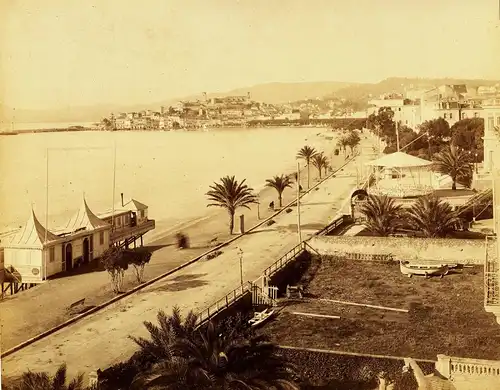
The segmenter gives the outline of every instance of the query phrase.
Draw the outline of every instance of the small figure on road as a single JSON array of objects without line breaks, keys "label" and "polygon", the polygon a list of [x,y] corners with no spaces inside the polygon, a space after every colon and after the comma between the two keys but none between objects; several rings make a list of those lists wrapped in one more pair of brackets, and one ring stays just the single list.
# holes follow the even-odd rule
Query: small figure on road
[{"label": "small figure on road", "polygon": [[177,233],[176,236],[177,241],[177,245],[179,249],[185,249],[189,248],[188,236],[182,233]]},{"label": "small figure on road", "polygon": [[271,201],[269,204],[269,208],[270,210],[274,210],[274,201]]}]

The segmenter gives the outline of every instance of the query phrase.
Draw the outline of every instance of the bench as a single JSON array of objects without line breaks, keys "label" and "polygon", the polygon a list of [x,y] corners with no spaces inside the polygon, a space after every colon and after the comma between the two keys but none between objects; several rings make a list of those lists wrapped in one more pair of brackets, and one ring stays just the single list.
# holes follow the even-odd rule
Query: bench
[{"label": "bench", "polygon": [[85,298],[83,298],[73,303],[68,307],[68,311],[72,311],[73,309],[78,308],[84,305],[85,301]]}]

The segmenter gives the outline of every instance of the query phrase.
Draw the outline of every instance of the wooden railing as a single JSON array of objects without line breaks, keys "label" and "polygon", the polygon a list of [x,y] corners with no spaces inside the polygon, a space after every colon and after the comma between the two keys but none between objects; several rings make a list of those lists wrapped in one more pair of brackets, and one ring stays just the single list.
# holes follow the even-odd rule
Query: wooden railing
[{"label": "wooden railing", "polygon": [[198,326],[200,326],[207,322],[220,312],[228,308],[232,304],[242,298],[245,294],[250,292],[250,284],[245,284],[238,287],[218,300],[202,311],[198,315]]},{"label": "wooden railing", "polygon": [[346,215],[341,215],[322,229],[314,234],[316,235],[314,236],[322,236],[330,234],[333,231],[339,227],[345,222],[346,218],[350,216]]},{"label": "wooden railing", "polygon": [[339,258],[351,260],[381,262],[391,261],[395,259],[392,254],[382,254],[360,253],[356,253],[340,252],[333,255],[334,258],[337,257]]},{"label": "wooden railing", "polygon": [[444,355],[438,355],[438,362],[436,363],[436,367],[440,374],[448,379],[452,379],[457,376],[485,377],[489,377],[493,376],[498,378],[500,381],[500,362],[487,360],[452,357]]},{"label": "wooden railing", "polygon": [[458,215],[459,215],[465,212],[471,208],[474,204],[477,204],[484,200],[485,200],[491,197],[493,193],[491,188],[489,188],[476,194],[467,200],[467,202],[457,208],[457,211]]},{"label": "wooden railing", "polygon": [[302,242],[297,245],[284,255],[281,257],[274,263],[266,269],[264,270],[263,275],[269,277],[281,269],[287,264],[298,256],[302,253],[306,251],[306,242]]},{"label": "wooden railing", "polygon": [[121,241],[127,238],[146,233],[146,232],[155,228],[155,220],[149,220],[143,223],[132,227],[128,226],[124,228],[123,227],[115,230],[111,232],[111,236],[110,238],[111,242]]}]

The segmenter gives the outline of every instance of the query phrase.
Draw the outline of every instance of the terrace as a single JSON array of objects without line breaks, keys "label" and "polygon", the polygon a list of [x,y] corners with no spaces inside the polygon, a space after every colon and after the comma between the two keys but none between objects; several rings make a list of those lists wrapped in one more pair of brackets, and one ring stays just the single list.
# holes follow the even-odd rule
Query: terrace
[{"label": "terrace", "polygon": [[305,299],[281,302],[281,312],[277,317],[262,328],[261,332],[267,334],[280,345],[328,350],[338,350],[354,353],[399,356],[411,356],[418,359],[435,359],[438,354],[479,359],[500,359],[500,336],[494,316],[484,311],[483,266],[472,266],[459,272],[449,274],[443,278],[408,278],[401,273],[398,264],[385,261],[355,261],[339,258],[317,257],[302,280],[305,287]]}]

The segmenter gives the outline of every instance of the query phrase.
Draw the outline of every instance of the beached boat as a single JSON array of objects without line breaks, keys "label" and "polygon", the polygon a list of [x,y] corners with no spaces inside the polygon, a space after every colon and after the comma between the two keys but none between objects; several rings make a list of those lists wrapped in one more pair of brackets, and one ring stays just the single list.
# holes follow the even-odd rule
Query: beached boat
[{"label": "beached boat", "polygon": [[412,264],[408,261],[406,262],[400,261],[400,269],[403,274],[411,277],[414,275],[429,277],[430,276],[438,276],[442,277],[448,274],[450,267],[446,264]]},{"label": "beached boat", "polygon": [[268,309],[263,310],[265,311],[259,312],[255,312],[254,317],[247,322],[249,323],[251,327],[256,327],[261,324],[265,322],[267,320],[271,318],[275,311]]}]

